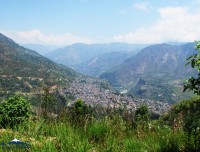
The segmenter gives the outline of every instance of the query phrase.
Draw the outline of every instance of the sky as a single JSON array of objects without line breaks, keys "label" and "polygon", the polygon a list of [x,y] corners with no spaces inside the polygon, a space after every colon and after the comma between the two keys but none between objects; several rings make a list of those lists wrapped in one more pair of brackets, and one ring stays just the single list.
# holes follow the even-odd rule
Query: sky
[{"label": "sky", "polygon": [[0,0],[0,33],[4,34],[20,44],[36,44],[62,46],[69,45],[75,43],[108,43],[115,42],[140,43],[152,43],[175,42],[192,42],[196,40],[200,40],[200,0]]}]

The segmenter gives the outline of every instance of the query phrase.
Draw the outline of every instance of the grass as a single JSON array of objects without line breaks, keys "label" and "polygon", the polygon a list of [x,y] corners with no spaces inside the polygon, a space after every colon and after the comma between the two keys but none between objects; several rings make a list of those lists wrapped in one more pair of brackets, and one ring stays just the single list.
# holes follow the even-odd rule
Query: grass
[{"label": "grass", "polygon": [[[91,117],[92,115],[87,113],[77,114],[72,111],[69,111],[57,119],[55,118],[49,118],[35,117],[30,118],[28,122],[23,124],[18,124],[15,128],[9,129],[9,126],[5,129],[0,129],[0,142],[4,141],[6,143],[16,138],[20,140],[31,144],[29,151],[38,152],[105,152],[187,152],[191,151],[195,152],[199,152],[200,148],[200,144],[199,115],[199,111],[194,111],[192,101],[190,102],[186,102],[176,105],[168,115],[162,117],[158,120],[140,119],[130,120],[123,117],[116,113],[109,114],[96,118]],[[189,118],[189,120],[179,120],[180,108]],[[190,133],[184,128],[186,123],[186,127],[194,126]],[[22,151],[25,149],[18,149],[15,151]],[[176,123],[184,121],[183,124]],[[193,125],[188,126],[187,122]],[[146,118],[145,116],[140,118]],[[181,119],[186,117],[180,117]],[[0,151],[4,151],[1,148]]]},{"label": "grass", "polygon": [[143,130],[138,130],[127,128],[126,124],[120,117],[113,119],[105,117],[101,120],[94,120],[90,123],[86,124],[84,127],[72,124],[66,120],[55,122],[46,122],[42,120],[31,121],[25,126],[21,125],[14,129],[1,129],[0,132],[1,141],[8,142],[15,138],[20,140],[29,142],[32,146],[30,151],[58,152],[56,151],[67,152],[128,152],[159,151],[167,151],[174,150],[178,151],[183,144],[183,142],[178,140],[183,135],[179,132],[174,132],[168,127],[161,127],[155,126],[151,129]]}]

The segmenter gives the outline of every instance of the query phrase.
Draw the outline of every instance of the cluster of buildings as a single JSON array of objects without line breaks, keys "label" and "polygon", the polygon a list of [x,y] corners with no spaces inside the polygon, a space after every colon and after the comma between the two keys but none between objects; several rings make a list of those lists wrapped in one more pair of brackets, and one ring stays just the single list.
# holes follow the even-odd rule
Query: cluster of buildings
[{"label": "cluster of buildings", "polygon": [[132,111],[135,111],[137,107],[138,107],[142,104],[146,104],[151,111],[155,113],[161,114],[167,111],[171,106],[167,103],[156,101],[145,99],[134,99],[125,95],[118,93],[115,92],[110,89],[108,83],[105,81],[95,78],[81,77],[72,82],[70,86],[64,90],[63,91],[64,94],[73,95],[77,100],[77,98],[81,98],[85,103],[91,105],[91,106],[95,106],[99,105],[104,107],[117,108],[125,108]]}]

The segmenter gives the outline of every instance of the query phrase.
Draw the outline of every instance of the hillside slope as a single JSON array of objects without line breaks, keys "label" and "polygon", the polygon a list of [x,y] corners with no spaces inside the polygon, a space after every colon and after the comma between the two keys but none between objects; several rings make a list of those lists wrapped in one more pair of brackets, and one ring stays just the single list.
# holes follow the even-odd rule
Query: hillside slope
[{"label": "hillside slope", "polygon": [[6,95],[17,91],[20,92],[35,92],[39,91],[42,87],[46,86],[61,85],[67,85],[71,80],[75,78],[77,74],[72,70],[63,66],[57,64],[46,58],[31,50],[24,48],[17,44],[12,40],[1,34],[0,35],[0,66],[1,64],[0,73],[0,92],[1,97]]},{"label": "hillside slope", "polygon": [[[138,97],[142,97],[159,100],[163,100],[171,102],[177,101],[180,99],[179,94],[182,96],[182,88],[184,79],[188,78],[194,72],[189,66],[185,67],[186,62],[186,58],[195,52],[194,47],[194,43],[188,43],[180,46],[165,44],[161,44],[149,46],[145,48],[136,55],[126,60],[125,62],[102,74],[100,77],[107,80],[116,87],[120,87],[130,92],[128,93]],[[142,79],[145,83],[140,84],[140,79]]]}]

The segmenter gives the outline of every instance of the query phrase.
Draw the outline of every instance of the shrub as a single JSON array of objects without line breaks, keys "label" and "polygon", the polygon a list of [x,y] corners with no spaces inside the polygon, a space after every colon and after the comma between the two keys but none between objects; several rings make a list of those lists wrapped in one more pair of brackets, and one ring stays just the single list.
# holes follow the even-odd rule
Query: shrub
[{"label": "shrub", "polygon": [[99,121],[101,122],[95,122],[91,124],[88,131],[89,135],[89,139],[93,140],[91,141],[99,142],[103,142],[106,137],[106,135],[109,131],[108,125],[106,123]]},{"label": "shrub", "polygon": [[50,113],[54,113],[56,110],[56,101],[53,95],[51,94],[50,93],[50,89],[47,87],[43,89],[44,93],[42,97],[41,109],[42,107],[43,111],[42,109],[42,115],[46,121],[49,117],[48,114]]},{"label": "shrub", "polygon": [[143,128],[141,129],[144,130],[148,123],[150,119],[150,113],[148,108],[147,105],[142,104],[140,107],[138,107],[135,113],[135,118],[134,127],[138,129],[139,127]]},{"label": "shrub", "polygon": [[81,126],[86,125],[84,124],[91,120],[92,116],[92,112],[93,114],[91,106],[89,106],[82,101],[81,99],[77,99],[72,107],[69,111],[70,117],[73,123],[77,124],[77,125]]},{"label": "shrub", "polygon": [[30,105],[22,96],[16,95],[12,97],[11,97],[0,105],[0,125],[4,128],[9,127],[7,126],[13,127],[18,124],[22,123],[29,119],[30,113]]},{"label": "shrub", "polygon": [[163,116],[160,120],[172,126],[173,128],[173,130],[183,130],[185,134],[184,141],[185,139],[185,151],[192,151],[197,152],[195,151],[200,151],[200,129],[199,131],[200,125],[200,113],[199,106],[200,108],[199,102],[200,104],[200,99],[199,97],[195,97],[187,100],[182,101],[175,105],[174,106],[168,113],[168,114]]},{"label": "shrub", "polygon": [[184,143],[183,140],[183,135],[180,133],[171,133],[170,131],[169,135],[165,135],[165,137],[160,138],[160,151],[163,152],[176,152],[183,151],[183,147]]}]

